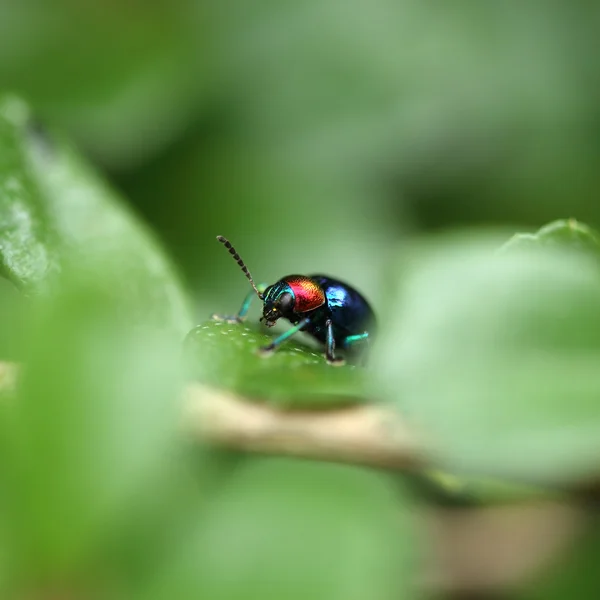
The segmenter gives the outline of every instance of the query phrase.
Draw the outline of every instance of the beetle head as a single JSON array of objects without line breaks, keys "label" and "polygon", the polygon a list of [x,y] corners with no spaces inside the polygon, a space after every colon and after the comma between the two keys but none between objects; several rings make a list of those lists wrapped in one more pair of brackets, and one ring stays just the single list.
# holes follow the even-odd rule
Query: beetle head
[{"label": "beetle head", "polygon": [[293,291],[285,281],[280,281],[265,290],[264,299],[263,314],[262,321],[264,321],[267,327],[272,327],[280,317],[289,318],[294,312],[295,299]]}]

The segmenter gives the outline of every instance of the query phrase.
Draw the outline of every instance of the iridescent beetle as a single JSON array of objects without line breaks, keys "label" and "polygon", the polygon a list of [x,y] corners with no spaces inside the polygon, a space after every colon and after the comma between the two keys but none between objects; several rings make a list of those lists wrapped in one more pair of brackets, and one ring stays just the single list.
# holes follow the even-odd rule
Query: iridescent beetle
[{"label": "iridescent beetle", "polygon": [[284,277],[272,285],[256,285],[248,269],[230,242],[222,236],[217,236],[218,241],[225,245],[248,279],[253,289],[246,297],[238,314],[232,317],[213,315],[212,319],[233,322],[242,322],[245,318],[255,293],[264,304],[262,320],[269,327],[273,327],[279,318],[283,318],[294,324],[292,328],[277,337],[268,345],[259,349],[261,353],[268,354],[275,350],[286,340],[298,332],[304,331],[325,345],[325,353],[328,363],[336,365],[343,364],[344,360],[335,355],[336,347],[341,348],[348,354],[355,354],[370,343],[375,325],[375,316],[367,300],[350,285],[323,275],[291,275]]}]

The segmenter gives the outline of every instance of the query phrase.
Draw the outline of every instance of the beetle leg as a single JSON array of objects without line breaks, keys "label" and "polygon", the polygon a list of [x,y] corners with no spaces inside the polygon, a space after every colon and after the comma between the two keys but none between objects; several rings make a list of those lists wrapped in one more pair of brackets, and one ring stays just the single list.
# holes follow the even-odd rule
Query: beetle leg
[{"label": "beetle leg", "polygon": [[[370,345],[371,339],[368,332],[365,332],[361,334],[352,335],[348,336],[343,340],[343,344],[344,348],[350,349],[354,349],[355,345],[359,347],[364,345],[368,348],[364,349],[367,350]],[[358,363],[366,366],[367,358],[367,352],[365,351],[362,355],[362,360]]]},{"label": "beetle leg", "polygon": [[326,358],[328,363],[332,365],[339,366],[343,365],[345,362],[343,358],[335,357],[335,337],[334,339],[332,320],[327,318],[326,325]]},{"label": "beetle leg", "polygon": [[[253,299],[256,295],[253,290],[247,294],[237,315],[231,316],[216,314],[211,315],[211,320],[224,321],[228,323],[242,323],[245,319]],[[260,284],[258,288],[262,294],[268,286],[265,284]]]},{"label": "beetle leg", "polygon": [[297,324],[287,331],[283,333],[276,338],[269,344],[258,349],[258,352],[263,355],[270,355],[282,343],[302,329],[302,328],[310,323],[310,318],[306,317]]},{"label": "beetle leg", "polygon": [[363,342],[368,346],[370,341],[368,332],[363,332],[365,333],[355,335],[347,336],[344,340],[343,345],[345,348],[349,348],[354,345]]}]

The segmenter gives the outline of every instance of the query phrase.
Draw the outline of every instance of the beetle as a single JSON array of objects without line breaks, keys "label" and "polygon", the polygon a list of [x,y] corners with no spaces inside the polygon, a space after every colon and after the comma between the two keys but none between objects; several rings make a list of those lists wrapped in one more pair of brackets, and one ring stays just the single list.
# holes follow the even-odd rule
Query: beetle
[{"label": "beetle", "polygon": [[280,318],[286,319],[294,326],[277,337],[269,344],[260,348],[259,352],[264,355],[268,355],[274,351],[285,341],[300,331],[305,332],[325,345],[325,355],[328,363],[334,365],[344,364],[344,359],[336,355],[336,348],[341,348],[349,355],[355,355],[371,343],[376,324],[375,315],[367,300],[355,289],[345,282],[323,275],[288,275],[271,285],[256,285],[246,265],[230,242],[224,236],[217,236],[217,240],[224,245],[245,274],[253,289],[246,297],[237,315],[230,317],[213,314],[212,319],[231,322],[242,322],[245,318],[254,295],[263,301],[263,314],[260,321],[272,328]]}]

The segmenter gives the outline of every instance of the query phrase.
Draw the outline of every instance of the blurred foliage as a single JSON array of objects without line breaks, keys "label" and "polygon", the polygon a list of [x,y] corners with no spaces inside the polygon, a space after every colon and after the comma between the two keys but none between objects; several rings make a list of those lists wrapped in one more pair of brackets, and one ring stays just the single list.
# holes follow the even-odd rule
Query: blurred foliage
[{"label": "blurred foliage", "polygon": [[600,587],[600,576],[596,567],[598,558],[600,554],[600,524],[596,513],[591,520],[581,542],[567,551],[559,569],[555,569],[541,581],[538,579],[528,586],[520,598],[524,600],[560,600],[568,597],[590,599],[595,597]]},{"label": "blurred foliage", "polygon": [[466,223],[536,224],[564,215],[600,223],[595,191],[597,187],[599,87],[595,49],[600,8],[584,0],[518,5],[491,2],[439,4],[414,1],[377,0],[369,3],[324,0],[304,2],[177,2],[102,1],[83,5],[75,0],[0,2],[0,84],[28,95],[43,118],[69,130],[84,149],[111,170],[136,206],[164,237],[196,292],[202,312],[235,287],[216,275],[214,233],[224,233],[242,245],[251,265],[270,279],[286,271],[329,270],[376,291],[379,283],[370,268],[398,232]]},{"label": "blurred foliage", "polygon": [[534,248],[538,247],[565,248],[589,253],[597,261],[600,257],[600,239],[595,231],[590,227],[573,219],[555,221],[541,228],[535,233],[517,233],[503,245],[502,251],[510,251],[516,248]]},{"label": "blurred foliage", "polygon": [[29,296],[39,293],[51,286],[52,277],[70,264],[93,277],[96,270],[102,274],[101,280],[121,304],[129,303],[129,314],[144,324],[149,311],[157,324],[182,336],[190,327],[188,301],[178,282],[172,266],[162,253],[153,237],[87,165],[65,143],[58,141],[38,126],[23,101],[11,96],[0,97],[0,143],[3,147],[0,162],[0,186],[2,209],[0,217],[2,240],[0,262],[2,274]]},{"label": "blurred foliage", "polygon": [[411,596],[415,585],[414,567],[417,547],[410,514],[411,498],[395,491],[386,477],[354,468],[306,463],[299,460],[277,459],[255,459],[238,470],[223,488],[191,534],[190,545],[183,556],[177,556],[172,568],[167,567],[164,581],[153,586],[154,590],[142,598],[196,597],[238,599],[274,597],[294,600],[308,597],[326,600],[356,598],[390,599]]},{"label": "blurred foliage", "polygon": [[[310,0],[306,2],[56,0],[0,0],[0,232],[0,317],[0,359],[20,359],[24,375],[15,394],[3,393],[0,409],[0,596],[13,598],[120,597],[265,597],[272,588],[280,598],[422,598],[419,514],[430,509],[431,495],[406,492],[404,480],[393,493],[385,476],[360,469],[221,454],[205,447],[191,449],[177,436],[178,393],[183,383],[181,342],[191,327],[190,298],[199,320],[236,309],[248,285],[214,239],[216,233],[231,237],[257,279],[271,283],[289,272],[326,272],[352,282],[372,300],[382,324],[371,369],[330,369],[311,349],[288,344],[267,361],[251,352],[265,337],[258,330],[204,322],[186,338],[196,379],[289,409],[378,399],[395,404],[431,443],[431,461],[445,472],[437,479],[438,492],[474,502],[538,496],[537,484],[557,486],[566,501],[599,473],[598,260],[600,125],[600,79],[596,51],[600,6],[584,0],[522,3]],[[522,598],[596,598],[593,563],[599,560],[596,527],[575,547],[562,568],[542,574]],[[534,234],[511,234],[559,218],[581,219],[553,223]],[[471,231],[432,236],[428,232],[473,224]]]},{"label": "blurred foliage", "polygon": [[76,139],[107,164],[118,166],[137,164],[179,134],[193,115],[202,85],[200,75],[204,61],[197,39],[204,38],[200,15],[202,11],[196,2],[184,0],[173,2],[159,0],[147,3],[130,0],[126,2],[104,1],[83,4],[74,0],[60,0],[54,4],[39,0],[8,1],[0,3],[1,44],[0,77],[4,87],[18,90],[33,100],[43,116],[72,131]]},{"label": "blurred foliage", "polygon": [[50,300],[42,303],[32,315],[26,333],[27,360],[18,398],[6,416],[10,435],[6,449],[9,496],[13,513],[11,524],[30,576],[69,575],[89,560],[90,547],[105,535],[107,526],[127,507],[132,513],[142,507],[145,493],[152,494],[156,486],[165,482],[156,479],[161,463],[167,465],[177,430],[178,406],[173,401],[180,389],[178,349],[171,336],[147,329],[138,331],[130,318],[115,318],[119,304],[103,291],[103,284],[89,282],[79,274],[70,273],[71,281],[61,280],[62,291]]},{"label": "blurred foliage", "polygon": [[[496,474],[534,481],[557,482],[594,475],[600,454],[600,425],[597,399],[600,392],[600,379],[595,376],[600,346],[600,337],[594,324],[600,302],[600,267],[597,260],[568,246],[568,252],[544,244],[519,246],[514,243],[502,253],[494,253],[490,240],[461,240],[439,241],[414,253],[412,261],[401,261],[396,268],[398,284],[388,303],[396,309],[379,341],[374,363],[383,382],[382,397],[395,401],[411,419],[434,434],[436,459],[446,466],[483,474]],[[541,233],[539,240],[553,234],[558,239],[569,224],[554,228],[554,234]]]}]

